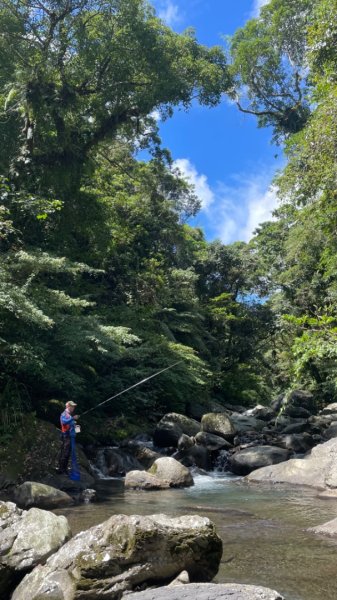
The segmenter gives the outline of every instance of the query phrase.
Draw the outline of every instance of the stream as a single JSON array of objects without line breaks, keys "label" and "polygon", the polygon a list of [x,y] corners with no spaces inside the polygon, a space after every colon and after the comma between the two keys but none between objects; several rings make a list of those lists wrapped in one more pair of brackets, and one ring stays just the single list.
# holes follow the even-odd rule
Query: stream
[{"label": "stream", "polygon": [[316,490],[283,486],[249,485],[242,479],[225,474],[219,475],[194,475],[195,484],[192,488],[163,490],[154,492],[126,490],[122,479],[105,479],[97,483],[98,502],[80,505],[54,512],[67,516],[74,534],[102,522],[114,514],[147,514],[164,513],[172,517],[187,514],[197,514],[209,517],[215,523],[217,532],[223,540],[223,555],[219,571],[215,581],[219,583],[234,582],[265,586],[276,590],[285,596],[286,600],[337,600],[337,539],[321,537],[305,530],[309,527],[321,524],[337,517],[337,502],[333,500],[319,499]]}]

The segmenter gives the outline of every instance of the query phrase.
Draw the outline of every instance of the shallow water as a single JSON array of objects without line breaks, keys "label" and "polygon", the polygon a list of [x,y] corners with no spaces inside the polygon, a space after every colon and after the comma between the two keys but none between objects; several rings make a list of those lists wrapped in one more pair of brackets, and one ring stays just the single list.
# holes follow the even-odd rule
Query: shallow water
[{"label": "shallow water", "polygon": [[317,499],[317,491],[303,488],[247,484],[242,479],[225,476],[204,476],[196,475],[194,487],[185,489],[174,489],[152,492],[124,490],[123,480],[104,480],[97,484],[100,502],[55,511],[68,517],[73,534],[105,520],[114,514],[145,514],[164,513],[170,516],[177,516],[185,514],[198,514],[209,517],[215,524],[218,533],[223,541],[223,555],[216,582],[236,582],[267,586],[282,593],[287,600],[337,600],[337,539],[323,538],[306,531],[308,527],[323,523],[337,517],[337,501]]}]

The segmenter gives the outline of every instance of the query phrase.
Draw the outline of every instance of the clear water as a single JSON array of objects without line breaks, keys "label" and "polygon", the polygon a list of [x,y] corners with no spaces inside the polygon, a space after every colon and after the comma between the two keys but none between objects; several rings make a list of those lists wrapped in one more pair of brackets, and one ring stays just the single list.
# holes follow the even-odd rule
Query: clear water
[{"label": "clear water", "polygon": [[249,485],[241,479],[225,476],[199,476],[195,476],[195,486],[187,489],[174,489],[151,492],[124,490],[123,480],[107,480],[99,482],[97,489],[100,500],[96,503],[82,505],[57,511],[67,516],[74,534],[105,520],[114,514],[144,514],[164,513],[171,516],[187,514],[197,514],[207,516],[215,523],[217,531],[223,541],[223,556],[216,582],[235,582],[266,586],[275,589],[284,595],[287,600],[337,600],[337,539],[319,537],[307,531],[308,527],[321,524],[337,517],[337,500],[318,499],[316,490],[281,486]]}]

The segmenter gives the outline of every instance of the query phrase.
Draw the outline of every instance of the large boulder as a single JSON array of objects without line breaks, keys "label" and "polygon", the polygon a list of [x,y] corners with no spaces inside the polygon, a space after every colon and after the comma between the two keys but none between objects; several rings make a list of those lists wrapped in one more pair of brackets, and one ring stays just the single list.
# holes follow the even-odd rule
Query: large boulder
[{"label": "large boulder", "polygon": [[206,471],[210,470],[212,463],[210,454],[206,447],[196,444],[188,448],[177,451],[172,457],[179,461],[182,464],[187,467],[193,467],[195,466]]},{"label": "large boulder", "polygon": [[128,446],[129,451],[133,454],[137,461],[146,469],[147,469],[152,465],[155,460],[161,456],[158,452],[156,452],[151,448],[140,443],[137,443],[132,447]]},{"label": "large boulder", "polygon": [[201,431],[195,437],[196,444],[199,445],[205,446],[209,452],[215,452],[222,449],[228,449],[232,448],[232,444],[220,436]]},{"label": "large boulder", "polygon": [[184,434],[191,436],[195,436],[200,430],[200,423],[193,419],[177,413],[169,413],[164,416],[157,425],[154,434],[154,445],[161,448],[172,446],[177,447],[180,437]]},{"label": "large boulder", "polygon": [[308,433],[298,434],[294,433],[285,435],[281,438],[278,444],[281,447],[291,451],[298,454],[304,454],[308,452],[315,445],[312,436]]},{"label": "large boulder", "polygon": [[130,452],[123,449],[112,447],[107,447],[105,448],[100,448],[97,453],[95,461],[95,465],[104,476],[124,476],[128,471],[135,470],[141,470],[144,468],[138,459]]},{"label": "large boulder", "polygon": [[217,435],[223,438],[228,441],[232,441],[235,435],[236,431],[231,419],[226,413],[222,412],[223,413],[208,413],[203,416],[201,422],[201,431],[212,434]]},{"label": "large boulder", "polygon": [[307,419],[311,416],[311,412],[305,408],[301,406],[295,406],[291,404],[287,404],[285,407],[283,414],[290,417],[294,418]]},{"label": "large boulder", "polygon": [[275,415],[275,414],[272,408],[270,407],[258,404],[254,408],[248,409],[243,413],[243,416],[247,416],[254,417],[259,420],[268,421],[272,420]]},{"label": "large boulder", "polygon": [[12,600],[38,600],[51,597],[55,600],[73,600],[77,598],[96,600],[106,597],[110,600],[119,600],[123,592],[127,590],[131,591],[136,587],[163,583],[178,576],[185,569],[192,581],[210,581],[217,573],[222,554],[222,543],[209,519],[195,515],[190,515],[172,519],[164,515],[140,516],[114,515],[107,521],[80,533],[73,538],[48,560],[45,566],[35,569],[25,577],[12,596]]},{"label": "large boulder", "polygon": [[286,404],[286,406],[300,407],[306,409],[312,414],[316,411],[316,404],[315,399],[313,395],[310,391],[298,389],[294,389],[283,401],[283,404]]},{"label": "large boulder", "polygon": [[186,600],[217,600],[284,600],[284,597],[275,591],[264,587],[231,583],[225,584],[211,584],[200,583],[196,584],[191,584],[175,587],[162,587],[155,590],[146,590],[132,595],[132,600],[162,600],[181,600],[182,596]]},{"label": "large boulder", "polygon": [[134,489],[153,490],[166,489],[170,487],[170,483],[168,480],[162,479],[145,471],[139,471],[135,470],[127,473],[125,478],[124,485],[126,489]]},{"label": "large boulder", "polygon": [[171,457],[163,457],[156,460],[151,467],[148,472],[158,478],[169,482],[170,487],[188,487],[194,484],[192,476],[188,468],[183,465],[173,458]]},{"label": "large boulder", "polygon": [[289,451],[282,448],[270,446],[253,446],[255,447],[246,448],[232,455],[229,460],[229,469],[234,473],[238,475],[246,475],[252,472],[252,471],[268,465],[273,465],[285,461],[289,458]]},{"label": "large boulder", "polygon": [[266,424],[263,420],[255,418],[254,416],[250,416],[238,414],[232,414],[230,418],[235,429],[237,433],[241,433],[249,431],[262,431]]},{"label": "large boulder", "polygon": [[14,493],[14,501],[22,508],[34,507],[49,509],[67,506],[73,503],[73,499],[66,493],[56,488],[41,483],[28,481],[17,487]]},{"label": "large boulder", "polygon": [[20,510],[13,502],[0,502],[0,582],[1,598],[6,598],[15,583],[21,579],[26,573],[37,565],[44,562],[49,556],[55,552],[70,538],[71,534],[67,519],[63,516],[57,516],[52,513],[32,507],[29,511]]},{"label": "large boulder", "polygon": [[303,458],[293,459],[287,461],[280,464],[269,466],[257,470],[246,477],[250,481],[258,481],[276,483],[285,483],[309,486],[320,490],[337,488],[337,439],[334,438],[329,441],[319,445],[312,449],[311,453]]}]

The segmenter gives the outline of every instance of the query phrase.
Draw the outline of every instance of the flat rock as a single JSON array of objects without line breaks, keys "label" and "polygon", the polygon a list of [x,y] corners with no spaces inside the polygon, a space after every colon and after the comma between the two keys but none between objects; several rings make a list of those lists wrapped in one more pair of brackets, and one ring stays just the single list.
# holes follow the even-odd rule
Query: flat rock
[{"label": "flat rock", "polygon": [[337,488],[337,439],[334,438],[313,448],[310,454],[301,459],[291,459],[285,462],[275,465],[265,467],[257,470],[246,477],[250,481],[254,481],[276,483],[286,483],[307,486],[323,490]]},{"label": "flat rock", "polygon": [[166,489],[170,487],[170,484],[168,480],[162,479],[145,471],[131,471],[126,474],[124,485],[126,489],[134,489],[153,490]]},{"label": "flat rock", "polygon": [[321,525],[309,528],[308,531],[318,534],[324,535],[332,537],[336,537],[337,535],[337,518],[334,519]]},{"label": "flat rock", "polygon": [[278,600],[284,600],[284,597],[275,591],[264,587],[236,584],[202,584],[188,584],[183,586],[167,587],[162,587],[132,594],[129,600],[180,600],[184,597],[184,600]]},{"label": "flat rock", "polygon": [[36,482],[28,481],[25,482],[16,489],[14,493],[14,501],[22,508],[26,508],[34,506],[40,508],[49,508],[49,509],[67,506],[73,503],[73,499],[66,493],[58,489],[48,485]]}]

